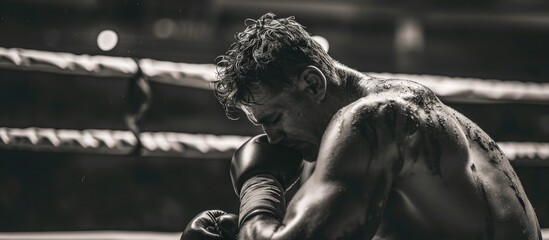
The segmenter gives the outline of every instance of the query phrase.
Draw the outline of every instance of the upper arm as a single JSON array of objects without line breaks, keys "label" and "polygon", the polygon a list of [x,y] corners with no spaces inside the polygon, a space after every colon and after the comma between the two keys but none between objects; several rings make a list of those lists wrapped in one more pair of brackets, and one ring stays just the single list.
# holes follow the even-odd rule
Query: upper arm
[{"label": "upper arm", "polygon": [[371,93],[340,110],[333,118],[323,137],[315,172],[337,180],[338,176],[346,179],[352,176],[357,179],[365,180],[369,177],[384,174],[389,176],[398,174],[404,160],[403,153],[408,141],[412,138],[418,130],[426,126],[430,113],[437,111],[442,105],[434,93],[424,86],[417,83],[403,80],[386,80],[378,82],[374,87],[369,89]]}]

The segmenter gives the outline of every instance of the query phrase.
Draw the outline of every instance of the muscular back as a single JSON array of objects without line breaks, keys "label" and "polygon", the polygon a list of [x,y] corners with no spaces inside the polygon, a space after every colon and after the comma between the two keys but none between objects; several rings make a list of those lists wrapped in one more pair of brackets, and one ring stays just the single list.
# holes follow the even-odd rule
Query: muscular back
[{"label": "muscular back", "polygon": [[410,81],[371,79],[363,86],[364,96],[342,109],[333,117],[323,137],[315,171],[293,198],[288,207],[283,221],[279,222],[266,216],[258,216],[244,226],[241,237],[257,239],[366,239],[374,237],[383,239],[541,239],[536,217],[518,179],[508,161],[494,142],[472,122],[439,101],[431,91],[423,86]]},{"label": "muscular back", "polygon": [[[535,214],[510,163],[493,140],[477,126],[467,118],[441,103],[430,91],[425,89],[411,99],[410,105],[416,105],[417,129],[409,134],[402,144],[404,164],[400,172],[395,178],[383,225],[377,235],[381,236],[396,236],[405,234],[409,237],[415,235],[425,238],[462,239],[541,239],[539,228]],[[386,84],[402,86],[401,91],[408,91],[415,83],[394,82],[380,80]],[[424,101],[417,101],[421,95]]]}]

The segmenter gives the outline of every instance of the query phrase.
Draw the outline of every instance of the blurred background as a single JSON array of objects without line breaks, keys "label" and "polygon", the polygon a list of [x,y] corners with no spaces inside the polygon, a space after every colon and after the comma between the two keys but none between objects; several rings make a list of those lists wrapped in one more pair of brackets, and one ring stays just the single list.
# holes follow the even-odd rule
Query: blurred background
[{"label": "blurred background", "polygon": [[[359,71],[436,75],[540,83],[549,83],[549,2],[542,0],[451,0],[439,1],[277,0],[176,0],[152,1],[124,0],[0,0],[0,48],[18,48],[86,55],[102,55],[198,64],[209,64],[226,51],[236,32],[243,30],[245,18],[257,18],[267,12],[273,12],[279,17],[293,16],[324,43],[333,58]],[[29,231],[125,230],[177,232],[182,230],[193,216],[206,209],[220,209],[237,213],[238,201],[232,189],[228,171],[229,157],[167,157],[130,155],[126,156],[91,153],[57,153],[4,148],[0,150],[0,232]],[[96,129],[129,130],[124,120],[127,110],[129,80],[112,77],[84,76],[2,68],[0,72],[0,127],[11,128]],[[233,121],[226,119],[223,109],[210,90],[153,83],[149,86],[153,95],[149,110],[141,121],[141,131],[250,136],[262,132],[244,119]],[[497,142],[549,142],[549,103],[448,101],[447,104],[461,112],[478,124]],[[535,209],[542,227],[549,228],[549,158],[529,156],[539,164],[516,164],[515,168]]]}]

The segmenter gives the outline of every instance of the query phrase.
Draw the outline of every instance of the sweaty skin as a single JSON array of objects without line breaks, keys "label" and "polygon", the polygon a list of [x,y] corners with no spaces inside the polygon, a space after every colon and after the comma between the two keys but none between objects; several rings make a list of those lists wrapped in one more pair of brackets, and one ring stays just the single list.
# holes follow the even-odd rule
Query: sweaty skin
[{"label": "sweaty skin", "polygon": [[481,239],[542,239],[536,216],[519,180],[509,162],[494,141],[475,124],[459,113],[442,103],[428,88],[411,81],[377,79],[373,78],[360,85],[362,96],[339,110],[331,120],[322,137],[315,170],[288,205],[284,219],[279,221],[269,215],[256,215],[244,223],[238,239]]}]

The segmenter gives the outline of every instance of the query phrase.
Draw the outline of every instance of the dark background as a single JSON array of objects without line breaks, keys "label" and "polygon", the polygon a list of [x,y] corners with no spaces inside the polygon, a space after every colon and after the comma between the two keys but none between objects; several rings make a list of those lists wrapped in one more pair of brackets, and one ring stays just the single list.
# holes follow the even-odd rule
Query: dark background
[{"label": "dark background", "polygon": [[[541,0],[392,1],[258,0],[180,0],[176,1],[96,0],[0,0],[0,47],[31,49],[79,54],[120,56],[192,63],[213,63],[216,56],[224,53],[237,31],[243,30],[245,18],[256,18],[269,11],[281,17],[294,16],[311,34],[324,36],[330,43],[330,55],[339,61],[361,71],[424,74],[547,83],[549,74],[549,2]],[[181,231],[194,215],[206,209],[222,209],[236,213],[239,203],[233,192],[228,174],[229,159],[199,159],[71,154],[0,150],[0,231],[87,230],[134,230]],[[126,129],[123,119],[127,104],[126,89],[129,79],[89,77],[9,70],[0,70],[0,126],[17,128],[36,127],[71,129]],[[252,135],[261,131],[244,120],[232,121],[228,119],[210,91],[152,83],[153,103],[141,126],[143,131],[170,131],[174,132]],[[549,142],[549,104],[502,103],[498,104],[459,103],[447,103],[472,119],[497,141]],[[549,167],[535,166],[515,166],[543,227],[549,228]],[[119,43],[112,51],[106,52],[99,49],[96,42],[97,35],[106,28],[118,33]],[[399,40],[400,29],[410,23],[419,31],[420,39],[408,45]]]}]

